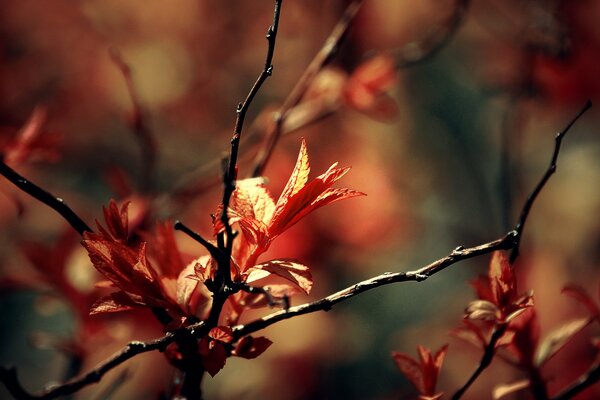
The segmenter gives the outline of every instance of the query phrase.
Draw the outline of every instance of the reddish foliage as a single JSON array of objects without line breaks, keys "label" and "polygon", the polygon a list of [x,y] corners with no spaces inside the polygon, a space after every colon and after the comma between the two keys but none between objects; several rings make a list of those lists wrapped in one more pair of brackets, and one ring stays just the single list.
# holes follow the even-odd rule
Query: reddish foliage
[{"label": "reddish foliage", "polygon": [[392,353],[393,360],[399,369],[413,385],[420,394],[419,399],[424,400],[432,400],[441,398],[444,393],[436,392],[437,380],[446,354],[449,346],[445,345],[434,354],[428,349],[422,346],[418,346],[419,361],[406,354],[397,352]]}]

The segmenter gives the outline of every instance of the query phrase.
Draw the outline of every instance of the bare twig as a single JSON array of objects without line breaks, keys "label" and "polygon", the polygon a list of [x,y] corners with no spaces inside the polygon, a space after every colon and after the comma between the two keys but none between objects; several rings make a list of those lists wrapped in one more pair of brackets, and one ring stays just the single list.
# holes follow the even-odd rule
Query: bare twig
[{"label": "bare twig", "polygon": [[219,248],[207,240],[203,238],[200,234],[192,230],[181,222],[180,221],[176,221],[173,226],[174,230],[178,230],[183,232],[198,242],[209,251],[210,255],[216,260],[222,260],[223,254]]},{"label": "bare twig", "polygon": [[584,106],[579,112],[566,126],[566,127],[555,136],[555,147],[547,170],[531,193],[528,197],[523,207],[517,224],[515,228],[517,235],[515,246],[512,250],[510,257],[510,261],[512,264],[519,254],[520,242],[527,218],[534,202],[548,180],[555,172],[557,168],[557,161],[561,146],[562,140],[567,133],[574,124],[586,111],[592,107],[592,103],[589,99]]},{"label": "bare twig", "polygon": [[313,59],[279,109],[275,114],[275,123],[270,128],[266,135],[264,147],[259,151],[252,169],[252,176],[256,177],[262,175],[273,151],[283,131],[283,125],[292,109],[297,106],[300,102],[316,76],[338,51],[340,45],[356,15],[362,6],[363,0],[356,0],[349,4],[322,47]]},{"label": "bare twig", "polygon": [[484,353],[478,366],[465,384],[452,396],[452,400],[457,400],[461,398],[468,389],[482,373],[491,363],[496,353],[496,345],[506,331],[508,324],[503,322],[502,324],[495,326],[489,342],[486,347]]},{"label": "bare twig", "polygon": [[215,279],[220,292],[224,292],[226,296],[215,296],[209,319],[216,322],[220,313],[222,306],[227,297],[226,293],[231,285],[230,260],[233,247],[234,234],[228,218],[228,209],[231,196],[234,190],[237,177],[237,162],[241,135],[246,114],[253,100],[268,77],[272,74],[273,68],[272,64],[279,23],[279,19],[282,0],[275,0],[272,25],[268,29],[266,37],[268,42],[267,52],[263,69],[243,102],[237,105],[237,115],[233,136],[231,140],[231,152],[223,176],[223,185],[222,210],[220,218],[226,229],[217,236],[218,247],[224,254],[224,261],[219,263]]},{"label": "bare twig", "polygon": [[447,256],[419,269],[407,272],[385,273],[357,283],[344,289],[319,300],[290,308],[286,312],[285,310],[273,313],[244,325],[239,325],[233,328],[235,337],[239,338],[265,328],[277,322],[297,316],[319,311],[329,311],[334,305],[364,292],[383,286],[396,283],[409,281],[420,282],[460,261],[491,253],[496,250],[505,250],[513,247],[516,233],[512,231],[505,236],[493,241],[469,248],[458,247]]},{"label": "bare twig", "polygon": [[6,164],[0,157],[0,174],[2,175],[21,190],[58,212],[81,236],[85,232],[92,232],[92,229],[65,203],[63,199],[55,196],[41,188],[32,182],[20,175]]}]

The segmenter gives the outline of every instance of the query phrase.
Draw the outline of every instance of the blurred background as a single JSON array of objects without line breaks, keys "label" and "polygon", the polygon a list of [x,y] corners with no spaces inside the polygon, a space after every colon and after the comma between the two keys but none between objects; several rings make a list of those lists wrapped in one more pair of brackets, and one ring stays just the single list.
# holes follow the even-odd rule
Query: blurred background
[{"label": "blurred background", "polygon": [[[280,140],[264,173],[273,192],[278,194],[292,170],[302,137],[306,138],[314,177],[336,161],[353,167],[341,184],[368,194],[315,212],[277,240],[270,255],[296,258],[310,266],[316,281],[311,295],[292,299],[293,305],[319,298],[382,272],[416,269],[448,254],[458,245],[471,246],[501,237],[514,226],[525,198],[548,166],[555,136],[589,99],[600,105],[600,1],[435,0],[365,0],[338,52],[317,77],[302,103],[320,116],[304,116]],[[65,200],[90,225],[110,199],[131,199],[133,212],[159,219],[180,219],[208,237],[211,233],[210,215],[220,201],[219,164],[228,147],[235,120],[235,107],[246,95],[264,63],[267,28],[272,20],[272,1],[159,0],[106,0],[56,1],[8,0],[0,4],[0,142],[12,168]],[[215,378],[206,377],[203,386],[208,399],[410,398],[415,393],[389,356],[392,350],[415,354],[418,343],[434,349],[451,343],[438,388],[450,394],[463,384],[477,365],[480,352],[448,334],[460,324],[465,305],[475,297],[467,282],[486,270],[490,256],[455,265],[423,283],[386,286],[354,298],[332,309],[279,323],[261,332],[275,343],[258,360],[231,359]],[[61,218],[2,179],[0,186],[0,268],[2,275],[0,306],[0,363],[15,365],[26,388],[34,391],[88,369],[132,340],[160,337],[161,326],[143,312],[89,318],[86,313],[95,298],[93,284],[98,279],[85,253]],[[586,310],[559,292],[568,282],[582,285],[598,299],[600,251],[600,113],[595,106],[576,125],[565,140],[557,172],[541,194],[530,215],[517,268],[520,291],[534,290],[542,334]],[[240,175],[248,175],[276,109],[288,95],[350,2],[308,0],[283,2],[273,73],[249,109],[241,151]],[[154,398],[168,387],[174,373],[161,354],[145,354],[128,362],[73,398]],[[587,369],[596,354],[589,339],[600,332],[589,326],[542,370],[553,394]],[[467,399],[489,398],[492,386],[522,377],[497,359],[466,395]],[[179,235],[181,251],[194,258],[204,253],[202,247]],[[24,157],[15,148],[27,131],[38,135]],[[598,398],[600,390],[592,387],[579,398]]]}]

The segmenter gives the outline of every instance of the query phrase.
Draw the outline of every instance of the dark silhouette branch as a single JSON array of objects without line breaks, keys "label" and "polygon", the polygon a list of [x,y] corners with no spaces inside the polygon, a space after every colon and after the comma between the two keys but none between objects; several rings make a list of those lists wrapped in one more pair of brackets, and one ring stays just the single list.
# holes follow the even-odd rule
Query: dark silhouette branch
[{"label": "dark silhouette branch", "polygon": [[554,400],[566,400],[572,398],[590,386],[594,384],[600,380],[600,362],[596,362],[591,368],[572,384],[557,395],[551,398]]},{"label": "dark silhouette branch", "polygon": [[286,310],[279,311],[243,325],[239,325],[233,328],[235,337],[239,338],[265,328],[277,322],[294,317],[318,311],[328,311],[336,304],[349,299],[359,294],[383,286],[403,282],[421,282],[433,275],[460,261],[491,253],[496,250],[507,250],[514,246],[515,232],[511,231],[504,237],[493,241],[469,248],[458,247],[447,256],[419,269],[407,272],[385,273],[357,283],[319,300],[290,308]]},{"label": "dark silhouette branch", "polygon": [[0,156],[0,174],[24,192],[58,212],[71,226],[76,231],[81,235],[85,232],[92,232],[92,229],[66,204],[62,198],[57,197],[46,191],[32,182],[20,175],[6,164]]},{"label": "dark silhouette branch", "polygon": [[[268,44],[264,67],[248,94],[245,100],[239,104],[236,111],[237,115],[233,135],[231,141],[231,149],[229,158],[223,176],[223,183],[224,185],[222,203],[223,208],[220,218],[226,229],[218,235],[218,241],[219,247],[224,254],[227,262],[219,265],[216,280],[219,285],[222,282],[225,286],[230,285],[231,280],[229,260],[232,252],[234,235],[232,228],[229,223],[228,212],[229,203],[233,192],[235,189],[235,182],[237,178],[237,164],[240,140],[242,134],[243,126],[246,114],[253,100],[268,77],[272,75],[273,69],[272,63],[274,54],[282,0],[275,0],[273,19],[273,23],[268,29],[266,37]],[[213,304],[213,310],[219,304]]]},{"label": "dark silhouette branch", "polygon": [[478,366],[465,384],[452,396],[452,400],[459,400],[481,374],[491,363],[496,353],[496,345],[508,328],[507,322],[499,325],[495,326],[489,342],[485,348],[484,353]]},{"label": "dark silhouette branch", "polygon": [[586,111],[592,107],[592,103],[589,99],[584,106],[579,112],[566,126],[566,127],[555,136],[555,147],[548,167],[545,173],[528,197],[523,207],[517,224],[515,230],[517,233],[517,238],[515,246],[512,250],[510,257],[510,261],[512,264],[517,257],[518,257],[520,248],[520,242],[527,218],[531,208],[537,197],[549,179],[555,172],[557,168],[557,162],[563,138],[574,124]]},{"label": "dark silhouette branch", "polygon": [[70,380],[65,383],[51,387],[38,394],[31,394],[27,392],[19,382],[15,368],[8,368],[0,367],[0,382],[4,383],[9,392],[17,399],[51,399],[72,394],[87,386],[99,382],[106,373],[137,355],[156,350],[163,352],[169,344],[179,341],[185,338],[199,338],[203,336],[208,332],[208,328],[204,322],[201,322],[170,332],[158,339],[143,342],[139,341],[133,341],[129,343],[121,350],[89,372],[84,375]]}]

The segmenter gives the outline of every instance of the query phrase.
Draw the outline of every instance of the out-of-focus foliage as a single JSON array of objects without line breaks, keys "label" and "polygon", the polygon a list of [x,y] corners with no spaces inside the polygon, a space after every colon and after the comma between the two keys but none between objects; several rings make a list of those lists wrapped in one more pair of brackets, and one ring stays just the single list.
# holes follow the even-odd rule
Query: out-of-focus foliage
[{"label": "out-of-focus foliage", "polygon": [[[524,199],[545,169],[552,149],[554,135],[589,97],[599,105],[600,1],[473,1],[447,45],[427,60],[394,72],[388,68],[420,57],[448,31],[456,1],[366,0],[343,46],[306,97],[332,96],[340,103],[334,114],[282,137],[265,172],[271,193],[280,193],[293,169],[301,136],[308,140],[313,170],[323,171],[336,159],[353,168],[343,184],[369,194],[319,211],[290,228],[264,256],[264,260],[292,258],[312,267],[313,291],[294,299],[295,303],[320,297],[383,271],[408,270],[448,254],[451,249],[499,237],[513,227]],[[67,1],[7,0],[0,5],[0,142],[8,164],[67,201],[87,222],[101,217],[102,206],[111,198],[130,201],[129,228],[151,229],[153,219],[180,218],[209,238],[212,232],[211,214],[220,200],[220,158],[228,148],[235,117],[235,105],[243,98],[262,67],[266,48],[264,34],[272,16],[271,2],[198,0],[158,1],[109,0]],[[274,344],[258,341],[253,346],[266,352],[252,361],[233,357],[215,378],[206,378],[203,386],[208,398],[393,398],[415,395],[410,383],[399,374],[388,354],[394,349],[407,354],[420,344],[433,348],[452,342],[435,390],[449,394],[464,383],[481,356],[469,345],[448,337],[473,295],[466,283],[488,267],[489,258],[456,265],[424,283],[385,287],[358,297],[328,313],[316,313],[280,323],[262,332]],[[163,333],[150,312],[89,316],[86,312],[98,298],[94,283],[100,280],[82,248],[59,217],[3,180],[0,184],[0,268],[2,273],[0,363],[15,363],[27,388],[35,389],[95,365],[131,339],[151,339]],[[534,205],[516,267],[520,293],[533,289],[542,336],[576,317],[588,317],[589,311],[559,293],[567,283],[584,287],[569,293],[597,293],[600,258],[600,146],[597,109],[592,110],[565,141],[557,172]],[[241,149],[240,177],[248,175],[269,115],[262,113],[281,104],[335,24],[347,2],[307,0],[284,2],[272,75],[252,105]],[[114,398],[149,398],[168,387],[173,371],[161,353],[142,355],[79,394],[78,399],[114,391]],[[551,393],[571,382],[591,364],[597,350],[588,340],[599,328],[587,327],[544,365]],[[110,55],[115,47],[128,65],[147,128],[156,140],[158,159],[150,185],[144,184],[144,160],[134,128],[135,110],[121,69]],[[517,380],[513,369],[498,361],[476,382],[465,398],[489,398],[492,386]],[[198,244],[179,234],[177,240],[184,266],[193,261],[201,251]],[[55,255],[46,266],[35,254],[42,247]],[[581,398],[598,398],[598,388],[591,388]],[[263,311],[250,311],[244,318],[251,319]]]}]

